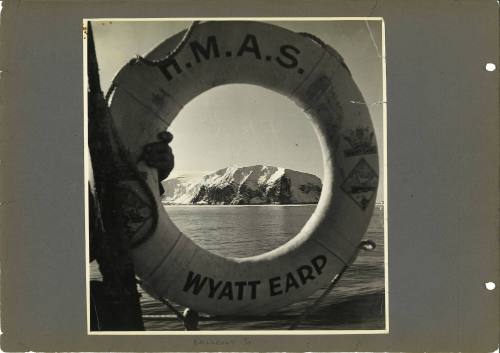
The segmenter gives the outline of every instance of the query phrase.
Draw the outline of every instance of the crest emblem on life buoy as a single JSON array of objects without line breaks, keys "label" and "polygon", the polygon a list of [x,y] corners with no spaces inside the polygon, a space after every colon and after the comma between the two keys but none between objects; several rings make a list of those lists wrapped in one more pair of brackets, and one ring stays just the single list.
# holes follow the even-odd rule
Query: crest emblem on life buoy
[{"label": "crest emblem on life buoy", "polygon": [[352,170],[341,186],[342,190],[347,193],[352,200],[362,209],[365,210],[372,198],[376,193],[378,182],[378,175],[368,163],[362,158]]},{"label": "crest emblem on life buoy", "polygon": [[377,148],[374,142],[375,139],[373,131],[367,127],[358,127],[358,128],[350,130],[349,134],[343,136],[345,140],[349,143],[350,147],[344,150],[344,154],[346,157],[350,157],[367,154],[373,154],[377,152]]},{"label": "crest emblem on life buoy", "polygon": [[115,196],[119,207],[116,214],[120,215],[122,228],[128,239],[139,239],[139,240],[151,232],[152,225],[154,224],[154,217],[155,213],[152,205],[145,201],[141,195],[131,186],[122,182],[117,187],[115,191]]}]

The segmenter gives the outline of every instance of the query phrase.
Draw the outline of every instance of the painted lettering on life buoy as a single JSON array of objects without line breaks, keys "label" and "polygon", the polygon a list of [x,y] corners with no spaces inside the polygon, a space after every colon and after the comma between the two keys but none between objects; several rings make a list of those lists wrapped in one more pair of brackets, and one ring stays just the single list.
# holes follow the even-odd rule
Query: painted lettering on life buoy
[{"label": "painted lettering on life buoy", "polygon": [[298,267],[295,271],[270,278],[266,281],[254,280],[246,280],[236,281],[218,280],[189,270],[183,289],[184,292],[190,292],[195,295],[207,296],[209,298],[235,300],[240,300],[249,299],[253,300],[257,299],[258,287],[266,284],[269,288],[268,292],[270,296],[282,295],[287,293],[293,289],[297,289],[320,276],[327,262],[326,256],[322,255],[318,255],[311,260],[309,264],[305,264]]},{"label": "painted lettering on life buoy", "polygon": [[[255,34],[249,33],[243,37],[240,45],[235,51],[236,53],[235,58],[246,56],[250,56],[258,60],[262,60],[264,56],[266,61],[272,62],[274,61],[283,68],[288,69],[293,69],[299,66],[299,61],[298,56],[301,52],[298,48],[291,44],[282,44],[277,49],[278,55],[273,56],[273,53],[262,54],[259,44],[259,40]],[[200,64],[206,61],[214,60],[221,57],[221,52],[225,53],[225,57],[232,57],[234,48],[224,48],[219,46],[219,42],[216,35],[208,35],[204,44],[196,40],[189,42],[189,46],[193,60],[196,64]],[[183,67],[189,69],[193,67],[193,61],[187,61],[184,63],[179,63],[175,58],[162,65],[159,69],[168,81],[172,80],[175,74],[179,75],[183,73]],[[300,75],[304,72],[303,68],[299,67],[297,71]]]}]

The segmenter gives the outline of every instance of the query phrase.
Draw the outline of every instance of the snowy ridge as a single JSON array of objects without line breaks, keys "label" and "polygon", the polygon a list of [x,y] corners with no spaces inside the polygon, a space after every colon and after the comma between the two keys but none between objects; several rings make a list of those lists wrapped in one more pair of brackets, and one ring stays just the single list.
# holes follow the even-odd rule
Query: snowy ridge
[{"label": "snowy ridge", "polygon": [[321,180],[314,175],[274,166],[255,165],[246,167],[231,166],[212,173],[199,172],[183,173],[163,181],[164,191],[163,202],[167,204],[218,204],[227,205],[264,204],[303,204],[318,203],[322,187]]}]

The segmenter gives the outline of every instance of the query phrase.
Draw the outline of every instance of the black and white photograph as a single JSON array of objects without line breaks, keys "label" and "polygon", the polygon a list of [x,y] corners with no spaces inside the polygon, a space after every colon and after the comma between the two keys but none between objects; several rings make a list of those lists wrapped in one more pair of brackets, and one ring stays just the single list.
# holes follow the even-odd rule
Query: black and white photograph
[{"label": "black and white photograph", "polygon": [[89,335],[121,332],[169,334],[238,333],[258,334],[275,333],[389,333],[388,252],[386,158],[386,111],[384,21],[379,17],[351,18],[245,18],[85,19],[83,40],[85,129],[86,227],[87,325]]}]

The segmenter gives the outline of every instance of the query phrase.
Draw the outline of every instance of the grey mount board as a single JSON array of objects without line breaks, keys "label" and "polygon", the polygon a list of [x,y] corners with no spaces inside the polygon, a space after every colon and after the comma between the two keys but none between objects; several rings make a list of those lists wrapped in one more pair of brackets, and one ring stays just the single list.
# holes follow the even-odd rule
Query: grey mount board
[{"label": "grey mount board", "polygon": [[[498,66],[498,3],[494,1],[315,1],[223,1],[107,1],[9,1],[4,4],[1,25],[1,179],[2,275],[1,296],[2,350],[7,351],[391,351],[494,351],[499,343],[498,288],[487,291],[484,282],[498,281],[498,193],[499,167],[498,71],[487,72],[484,65],[490,61]],[[173,17],[234,17],[375,16],[384,18],[386,34],[387,98],[389,268],[389,334],[276,336],[268,335],[88,336],[86,328],[83,147],[82,18]]]}]

